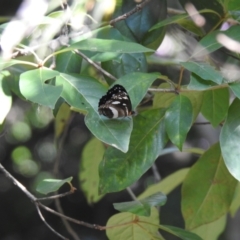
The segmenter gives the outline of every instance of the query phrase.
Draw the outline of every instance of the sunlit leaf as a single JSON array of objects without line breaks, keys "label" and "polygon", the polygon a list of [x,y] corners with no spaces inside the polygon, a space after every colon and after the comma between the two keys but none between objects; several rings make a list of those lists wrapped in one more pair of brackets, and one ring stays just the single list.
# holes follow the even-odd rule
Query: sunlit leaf
[{"label": "sunlit leaf", "polygon": [[182,190],[182,211],[186,226],[187,229],[193,229],[216,220],[227,213],[231,204],[237,182],[231,175],[228,171],[226,167],[222,158],[219,144],[214,144],[210,149],[205,152],[190,170],[186,178],[183,183]]},{"label": "sunlit leaf", "polygon": [[99,195],[98,191],[99,179],[98,166],[100,162],[102,159],[104,152],[105,149],[102,143],[98,139],[94,138],[93,137],[86,145],[83,150],[82,155],[80,168],[79,175],[79,179],[81,187],[88,202],[90,204],[97,202],[102,196]]},{"label": "sunlit leaf", "polygon": [[27,71],[21,74],[20,77],[19,85],[21,93],[26,99],[38,104],[42,105],[47,106],[53,109],[62,91],[62,86],[54,86],[50,84],[45,83],[46,81],[51,79],[55,77],[59,74],[59,72],[48,69],[42,68],[39,69]]}]

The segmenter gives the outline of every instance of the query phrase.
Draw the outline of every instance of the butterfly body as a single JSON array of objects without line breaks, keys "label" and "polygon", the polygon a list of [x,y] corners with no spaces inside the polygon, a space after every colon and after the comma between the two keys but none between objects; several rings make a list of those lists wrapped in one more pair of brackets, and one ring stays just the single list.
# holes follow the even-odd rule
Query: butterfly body
[{"label": "butterfly body", "polygon": [[100,115],[103,115],[109,118],[118,118],[130,116],[134,114],[134,111],[132,111],[132,106],[131,101],[128,94],[126,90],[123,86],[119,85],[115,85],[110,89],[109,89],[106,95],[105,95],[99,100],[98,111]]}]

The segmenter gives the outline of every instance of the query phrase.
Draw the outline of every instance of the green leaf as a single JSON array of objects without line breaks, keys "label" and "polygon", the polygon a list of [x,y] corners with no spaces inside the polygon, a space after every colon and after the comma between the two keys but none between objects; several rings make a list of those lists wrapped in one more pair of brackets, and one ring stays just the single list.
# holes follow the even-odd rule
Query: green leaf
[{"label": "green leaf", "polygon": [[239,146],[240,138],[240,110],[239,112],[240,106],[240,100],[236,98],[231,105],[229,109],[227,118],[224,124],[220,134],[220,141],[221,149],[224,161],[230,173],[239,181],[240,181],[240,160],[239,162],[240,150]]},{"label": "green leaf", "polygon": [[201,110],[202,105],[204,96],[204,93],[201,91],[190,91],[186,92],[182,92],[181,95],[188,97],[188,98],[191,102],[193,111],[193,122],[195,121]]},{"label": "green leaf", "polygon": [[[120,54],[115,58],[112,60],[104,62],[101,65],[104,69],[105,70],[117,78],[119,78],[127,74],[129,74],[135,72],[147,72],[147,63],[145,55],[142,53],[133,53],[131,54],[127,53],[123,53],[125,54]],[[108,81],[110,82],[111,81],[112,83],[112,80]]]},{"label": "green leaf", "polygon": [[205,80],[203,79],[199,76],[193,73],[191,73],[190,80],[190,82],[188,86],[187,87],[188,89],[195,90],[203,90],[211,88],[212,86],[216,86],[217,85],[213,82],[209,80]]},{"label": "green leaf", "polygon": [[232,82],[234,83],[230,83],[229,86],[232,91],[239,100],[240,98],[240,82]]},{"label": "green leaf", "polygon": [[99,177],[98,170],[98,166],[100,162],[102,159],[105,149],[102,143],[98,139],[94,138],[93,137],[86,145],[83,150],[82,154],[80,170],[79,175],[79,179],[81,187],[88,202],[89,205],[98,201],[103,197],[98,194]]},{"label": "green leaf", "polygon": [[109,119],[102,117],[98,114],[98,105],[99,99],[106,93],[107,89],[96,80],[92,78],[80,75],[68,74],[60,74],[57,78],[57,84],[63,85],[63,89],[62,96],[66,101],[70,105],[81,110],[89,111],[85,118],[85,122],[90,131],[100,140],[121,150],[122,151],[127,151],[129,143],[130,136],[132,129],[132,120],[128,118],[122,119]]},{"label": "green leaf", "polygon": [[150,216],[151,212],[151,208],[155,206],[161,206],[165,204],[167,200],[167,196],[160,192],[158,192],[146,198],[142,199],[138,201],[132,201],[128,202],[116,203],[113,204],[115,209],[122,212],[130,212],[139,216]]},{"label": "green leaf", "polygon": [[240,184],[238,181],[238,184],[237,184],[233,200],[230,207],[230,213],[232,217],[234,216],[239,209],[240,207],[240,200],[239,202],[240,196]]},{"label": "green leaf", "polygon": [[108,220],[107,225],[106,233],[109,240],[146,240],[159,239],[158,228],[159,222],[159,218],[158,211],[154,208],[152,208],[151,216],[149,217],[145,217],[143,216],[137,217],[131,213],[120,213],[113,216]]},{"label": "green leaf", "polygon": [[199,57],[213,52],[221,48],[223,46],[217,41],[217,37],[219,34],[223,34],[234,40],[238,42],[240,41],[240,26],[238,25],[237,25],[230,27],[228,30],[224,31],[222,31],[218,30],[208,34],[203,38],[199,41],[200,46],[197,47],[191,57]]},{"label": "green leaf", "polygon": [[206,240],[206,239],[213,240],[218,240],[220,235],[224,230],[226,226],[226,215],[223,215],[223,216],[215,221],[211,222],[212,223],[205,224],[199,227],[192,230],[191,232],[192,232],[198,235],[203,239]]},{"label": "green leaf", "polygon": [[191,101],[186,97],[182,95],[180,95],[176,97],[167,110],[165,116],[166,130],[169,137],[172,142],[181,150],[182,150],[182,146],[184,141],[185,141],[187,134],[191,127],[193,119],[193,111]]},{"label": "green leaf", "polygon": [[[124,152],[128,151],[130,136],[132,129],[132,118],[116,119],[109,119],[98,114],[98,102],[101,97],[106,94],[107,89],[93,78],[80,75],[68,74],[60,74],[57,78],[57,84],[63,85],[63,90],[62,97],[73,107],[88,111],[88,113],[85,118],[85,122],[90,131],[99,139],[104,142],[119,149]],[[133,110],[138,105],[146,93],[148,88],[158,76],[157,74],[137,73],[131,73],[120,78],[115,84],[122,84],[128,91],[132,102]],[[134,79],[138,79],[138,81],[134,81]]]},{"label": "green leaf", "polygon": [[39,183],[36,189],[39,192],[43,194],[47,194],[53,192],[58,191],[60,187],[61,187],[66,183],[67,183],[71,184],[72,178],[73,177],[70,177],[63,180],[55,179],[45,179]]},{"label": "green leaf", "polygon": [[220,89],[208,90],[204,92],[203,102],[201,111],[205,118],[210,121],[211,124],[215,127],[219,125],[225,118],[226,117],[229,105],[229,92],[228,88],[222,88]]},{"label": "green leaf", "polygon": [[10,75],[11,74],[7,71],[1,71],[0,74],[0,101],[1,105],[0,118],[0,125],[2,124],[7,115],[11,108],[12,104],[12,96],[9,88],[7,82],[8,78]]},{"label": "green leaf", "polygon": [[154,194],[158,192],[162,192],[167,195],[168,194],[179,185],[182,183],[186,176],[189,170],[187,167],[186,169],[182,169],[177,171],[172,174],[171,174],[158,183],[156,184],[154,184],[149,187],[139,196],[138,195],[138,199],[142,199]]},{"label": "green leaf", "polygon": [[92,39],[87,39],[71,44],[67,49],[71,50],[74,49],[87,50],[97,52],[105,52],[126,53],[136,53],[149,52],[153,52],[153,50],[145,47],[139,44],[127,41],[113,40],[115,39],[110,40],[106,39],[100,39],[90,38]]},{"label": "green leaf", "polygon": [[180,62],[181,65],[185,68],[201,77],[202,79],[206,80],[210,80],[218,84],[221,84],[223,80],[223,78],[220,72],[216,70],[210,65],[206,63],[202,62]]},{"label": "green leaf", "polygon": [[[175,93],[165,92],[156,92],[154,95],[153,104],[153,108],[168,108],[173,101],[177,96]],[[171,86],[167,83],[163,83],[158,87],[161,89],[170,89]]]},{"label": "green leaf", "polygon": [[[167,12],[167,5],[166,0],[158,1],[160,0],[152,0],[146,5],[142,9],[142,11],[138,11],[134,14],[131,15],[125,20],[129,28],[139,43],[140,42],[141,42],[148,31],[149,29],[161,19],[162,20],[166,18]],[[123,13],[125,13],[131,11],[138,3],[134,1],[123,1],[122,8]]]},{"label": "green leaf", "polygon": [[155,110],[151,110],[143,113],[134,118],[134,128],[132,133],[129,147],[129,151],[125,154],[113,148],[108,148],[105,153],[103,160],[99,167],[100,183],[99,188],[101,193],[114,192],[119,191],[127,187],[133,183],[141,177],[151,166],[158,156],[165,145],[166,141],[166,136],[164,128],[164,120],[163,122],[164,111]]},{"label": "green leaf", "polygon": [[169,233],[178,237],[183,240],[202,240],[202,238],[197,235],[196,234],[183,229],[171,226],[164,225],[160,225],[160,227],[159,228],[164,231],[169,232]]},{"label": "green leaf", "polygon": [[22,65],[28,65],[32,66],[33,65],[37,65],[32,63],[33,62],[24,61],[20,60],[12,59],[5,61],[0,58],[0,70],[4,69],[17,64]]},{"label": "green leaf", "polygon": [[193,229],[216,220],[227,213],[233,198],[234,193],[237,182],[229,173],[226,167],[222,158],[219,144],[214,144],[210,149],[205,152],[190,170],[186,178],[183,183],[182,190],[182,213],[185,221],[186,229]]},{"label": "green leaf", "polygon": [[48,69],[42,68],[39,69],[38,69],[27,71],[21,74],[20,77],[19,84],[21,93],[26,99],[38,104],[42,105],[47,106],[52,109],[54,108],[56,103],[59,98],[62,91],[62,86],[55,86],[48,84],[45,83],[46,80],[49,80],[55,77],[59,74],[59,72]]},{"label": "green leaf", "polygon": [[72,52],[64,52],[57,55],[56,56],[56,66],[55,70],[56,70],[63,73],[80,73],[81,68],[82,58],[78,55]]}]

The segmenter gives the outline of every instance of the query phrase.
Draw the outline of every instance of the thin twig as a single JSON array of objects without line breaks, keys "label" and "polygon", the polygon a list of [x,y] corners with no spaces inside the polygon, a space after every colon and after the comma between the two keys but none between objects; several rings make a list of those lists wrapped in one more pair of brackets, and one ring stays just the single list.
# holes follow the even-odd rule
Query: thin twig
[{"label": "thin twig", "polygon": [[197,125],[208,125],[212,123],[208,122],[195,122],[192,124]]},{"label": "thin twig", "polygon": [[137,198],[133,192],[130,187],[127,187],[126,189],[129,194],[134,201],[138,201]]},{"label": "thin twig", "polygon": [[153,92],[166,92],[178,94],[180,93],[175,89],[168,89],[154,88],[148,88],[148,91]]},{"label": "thin twig", "polygon": [[74,50],[74,52],[80,56],[85,60],[91,65],[94,67],[100,72],[104,75],[113,80],[114,81],[115,81],[118,79],[106,71],[93,61],[81,52],[77,50]]},{"label": "thin twig", "polygon": [[54,230],[46,221],[42,214],[38,205],[39,204],[35,204],[37,210],[40,217],[43,222],[51,231],[62,239],[66,240],[70,240],[67,238],[66,238]]},{"label": "thin twig", "polygon": [[38,199],[37,198],[27,190],[25,186],[24,186],[17,180],[3,167],[1,163],[0,164],[0,169],[6,176],[8,178],[12,181],[14,185],[15,185],[23,191],[28,198],[34,202]]},{"label": "thin twig", "polygon": [[[64,143],[70,126],[74,116],[72,113],[68,119],[67,123],[65,125],[63,133],[60,139],[59,144],[57,144],[57,149],[58,149],[54,167],[53,172],[56,177],[58,175],[58,171],[60,159],[62,152]],[[65,218],[61,218],[62,221],[69,234],[76,240],[80,240],[79,236],[77,234]],[[55,203],[56,207],[59,212],[60,213],[64,215],[64,212],[62,208],[60,203],[59,198],[55,198]],[[72,188],[72,186],[70,192],[66,193],[64,194],[66,195],[70,195],[68,194],[73,193]],[[61,194],[57,194],[59,195],[54,195],[56,196],[63,195]]]},{"label": "thin twig", "polygon": [[181,85],[183,76],[184,68],[185,67],[181,67],[179,77],[178,86],[177,84],[177,89],[180,90]]},{"label": "thin twig", "polygon": [[92,224],[81,221],[78,220],[67,216],[56,211],[40,203],[38,203],[40,207],[41,207],[47,211],[52,213],[53,214],[65,219],[74,223],[80,225],[93,229],[102,230],[106,228],[103,226],[98,225],[94,224]]},{"label": "thin twig", "polygon": [[73,194],[73,191],[69,190],[71,191],[65,193],[59,194],[52,196],[40,198],[37,198],[36,202],[37,201],[43,201],[55,199],[67,196],[68,195]]},{"label": "thin twig", "polygon": [[[62,221],[70,235],[76,240],[80,240],[79,236],[77,234],[66,219],[65,218],[61,218]],[[56,207],[60,213],[64,213],[64,212],[61,205],[60,201],[57,197],[57,199],[55,199],[55,203]]]},{"label": "thin twig", "polygon": [[159,172],[155,163],[152,165],[152,169],[155,180],[155,182],[160,182],[161,178],[161,176]]},{"label": "thin twig", "polygon": [[170,14],[177,14],[175,15],[179,14],[183,14],[187,12],[183,10],[181,10],[171,8],[167,8],[167,13]]},{"label": "thin twig", "polygon": [[145,1],[139,4],[137,4],[135,8],[134,8],[130,11],[122,15],[117,17],[118,18],[113,19],[108,23],[113,26],[114,26],[115,23],[119,21],[124,20],[135,13],[141,11],[143,7],[151,1],[152,0],[145,0]]}]

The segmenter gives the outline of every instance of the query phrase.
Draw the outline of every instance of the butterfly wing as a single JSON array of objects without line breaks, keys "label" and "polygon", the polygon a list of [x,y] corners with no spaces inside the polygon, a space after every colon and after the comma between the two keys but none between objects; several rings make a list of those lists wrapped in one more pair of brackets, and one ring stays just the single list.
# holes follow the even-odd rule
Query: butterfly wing
[{"label": "butterfly wing", "polygon": [[110,89],[109,89],[106,95],[105,95],[100,99],[98,108],[99,114],[101,114],[109,118],[116,118],[130,116],[132,115],[132,106],[131,101],[127,92],[123,86],[119,85],[115,85]]}]

